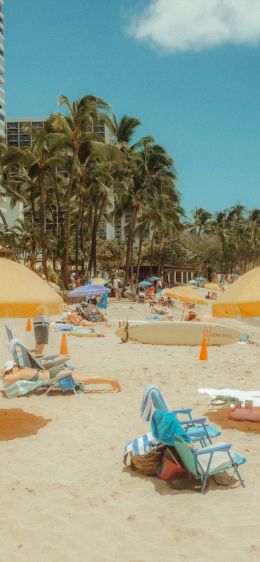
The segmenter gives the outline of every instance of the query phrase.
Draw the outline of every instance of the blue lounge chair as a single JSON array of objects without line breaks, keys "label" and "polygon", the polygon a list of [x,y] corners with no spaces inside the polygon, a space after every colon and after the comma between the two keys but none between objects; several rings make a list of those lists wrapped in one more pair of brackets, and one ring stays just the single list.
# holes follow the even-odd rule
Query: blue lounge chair
[{"label": "blue lounge chair", "polygon": [[[160,390],[151,384],[144,389],[143,400],[141,406],[141,417],[146,421],[150,420],[152,411],[152,407],[162,410],[169,413],[170,412],[174,413],[185,432],[193,442],[200,441],[202,446],[206,446],[208,442],[212,445],[212,438],[214,438],[221,435],[221,431],[217,427],[212,424],[209,424],[206,417],[192,418],[192,408],[177,409],[171,410],[164,398]],[[180,415],[185,416],[187,419],[179,419]]]},{"label": "blue lounge chair", "polygon": [[182,428],[176,417],[173,413],[167,413],[161,410],[156,410],[153,415],[151,423],[152,434],[163,443],[174,447],[182,462],[185,468],[195,476],[195,478],[201,481],[201,493],[204,493],[208,478],[213,475],[233,469],[243,488],[245,486],[238,469],[238,466],[246,462],[246,458],[230,450],[232,445],[228,443],[221,443],[199,449],[193,447],[191,441],[187,435],[182,432]]}]

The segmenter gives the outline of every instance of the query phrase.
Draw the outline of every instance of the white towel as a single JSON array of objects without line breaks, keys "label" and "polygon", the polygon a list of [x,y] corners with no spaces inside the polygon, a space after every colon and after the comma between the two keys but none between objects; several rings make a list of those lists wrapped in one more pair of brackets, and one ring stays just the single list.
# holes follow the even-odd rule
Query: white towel
[{"label": "white towel", "polygon": [[235,389],[224,389],[204,388],[199,388],[197,392],[204,394],[208,394],[212,399],[219,395],[223,396],[234,397],[241,401],[242,404],[247,400],[252,400],[254,406],[260,406],[260,390],[255,390],[243,391]]}]

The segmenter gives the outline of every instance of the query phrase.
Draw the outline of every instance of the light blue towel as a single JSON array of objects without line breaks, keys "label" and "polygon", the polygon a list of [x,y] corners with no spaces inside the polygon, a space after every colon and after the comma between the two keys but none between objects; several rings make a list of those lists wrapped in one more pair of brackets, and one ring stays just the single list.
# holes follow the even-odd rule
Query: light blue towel
[{"label": "light blue towel", "polygon": [[152,416],[151,425],[152,432],[155,438],[168,445],[173,446],[175,443],[177,437],[182,436],[183,440],[189,442],[191,441],[189,437],[181,425],[178,421],[176,415],[171,412],[167,412],[160,410],[156,410]]}]

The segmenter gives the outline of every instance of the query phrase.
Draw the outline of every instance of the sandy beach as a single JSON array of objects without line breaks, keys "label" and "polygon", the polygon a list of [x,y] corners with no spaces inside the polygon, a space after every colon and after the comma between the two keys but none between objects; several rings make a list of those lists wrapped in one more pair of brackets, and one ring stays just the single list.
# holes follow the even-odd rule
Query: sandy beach
[{"label": "sandy beach", "polygon": [[[260,347],[238,344],[208,349],[208,362],[199,362],[199,347],[152,346],[133,343],[122,344],[114,333],[120,319],[135,319],[149,316],[149,306],[122,301],[111,303],[107,315],[112,327],[98,329],[106,336],[102,338],[84,338],[68,337],[69,351],[77,373],[117,377],[122,386],[122,392],[101,391],[93,387],[84,395],[33,396],[10,400],[1,396],[0,424],[1,458],[0,503],[1,533],[0,562],[123,562],[198,562],[219,561],[221,557],[230,562],[258,561],[260,557],[260,489],[258,485],[259,467],[259,426],[233,428],[209,410],[210,419],[226,426],[219,440],[232,443],[235,450],[247,457],[247,463],[240,468],[246,487],[233,489],[212,484],[204,496],[192,489],[179,490],[156,478],[144,477],[124,467],[122,461],[124,445],[128,440],[147,432],[150,426],[141,420],[139,412],[144,386],[152,383],[159,387],[172,407],[193,407],[195,415],[207,415],[210,398],[197,392],[198,387],[233,388],[244,390],[260,390],[259,369]],[[34,334],[25,332],[25,320],[11,320],[7,323],[12,327],[16,336],[32,347]],[[232,320],[224,320],[231,326],[238,327],[260,341],[260,327]],[[0,321],[1,365],[9,358],[4,322]],[[58,352],[61,337],[52,324],[48,353]]]}]

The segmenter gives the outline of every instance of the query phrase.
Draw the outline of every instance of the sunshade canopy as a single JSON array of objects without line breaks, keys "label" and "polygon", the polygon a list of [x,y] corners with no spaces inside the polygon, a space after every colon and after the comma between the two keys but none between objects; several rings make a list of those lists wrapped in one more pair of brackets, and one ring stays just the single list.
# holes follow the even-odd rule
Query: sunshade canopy
[{"label": "sunshade canopy", "polygon": [[138,283],[138,285],[142,287],[148,287],[152,286],[152,282],[151,282],[147,280],[144,280]]},{"label": "sunshade canopy", "polygon": [[94,285],[104,285],[109,281],[108,279],[98,278],[94,278],[93,280],[92,278],[91,284]]},{"label": "sunshade canopy", "polygon": [[204,288],[214,291],[222,291],[222,287],[220,287],[217,283],[209,282],[204,285]]},{"label": "sunshade canopy", "polygon": [[236,316],[249,317],[253,317],[260,316],[260,267],[257,267],[243,275],[238,279],[229,287],[226,290],[224,294],[220,296],[216,302],[212,304],[212,314],[216,317],[232,317]]},{"label": "sunshade canopy", "polygon": [[176,300],[187,303],[192,303],[196,304],[207,305],[207,300],[202,297],[199,292],[191,287],[191,286],[187,285],[186,286],[182,286],[174,287],[169,289],[165,289],[164,292],[165,295],[175,299]]},{"label": "sunshade canopy", "polygon": [[110,289],[107,288],[102,285],[96,285],[88,284],[79,287],[69,292],[68,295],[71,298],[81,298],[99,295],[101,294],[110,292]]},{"label": "sunshade canopy", "polygon": [[63,300],[49,285],[46,281],[41,278],[34,272],[23,265],[5,258],[0,258],[0,317],[8,318],[15,317],[15,318],[34,317],[39,314],[48,315],[58,314],[63,312]]}]

